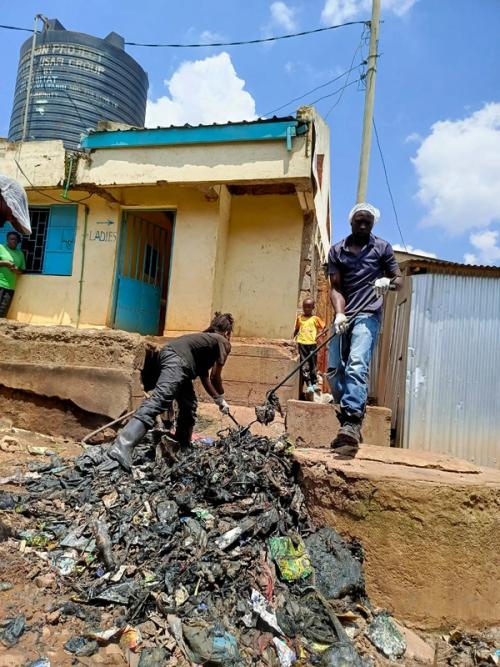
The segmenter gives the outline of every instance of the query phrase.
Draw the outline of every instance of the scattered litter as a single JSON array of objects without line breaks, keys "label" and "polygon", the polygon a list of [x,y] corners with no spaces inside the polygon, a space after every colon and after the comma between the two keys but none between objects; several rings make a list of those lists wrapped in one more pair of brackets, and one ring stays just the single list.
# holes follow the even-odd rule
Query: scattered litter
[{"label": "scattered litter", "polygon": [[9,582],[5,582],[1,581],[0,584],[0,592],[7,591],[13,588],[13,584],[12,584]]},{"label": "scattered litter", "polygon": [[348,545],[332,528],[322,528],[304,540],[316,575],[316,584],[318,589],[327,599],[338,598],[347,595],[358,595],[364,592],[364,580],[362,570],[362,562],[363,556],[360,546],[354,542]]},{"label": "scattered litter", "polygon": [[384,612],[377,615],[373,620],[366,631],[366,635],[377,649],[381,651],[385,656],[391,660],[395,660],[403,655],[406,649],[406,641],[393,620],[387,613]]},{"label": "scattered litter", "polygon": [[15,617],[6,619],[0,623],[1,630],[0,631],[0,640],[9,648],[15,645],[25,630],[26,624],[26,620],[24,614],[20,614]]},{"label": "scattered litter", "polygon": [[273,640],[273,644],[275,645],[278,657],[281,667],[290,667],[296,660],[296,656],[294,652],[288,646],[284,641],[280,639],[275,637]]},{"label": "scattered litter", "polygon": [[275,613],[268,611],[266,600],[262,594],[254,589],[253,588],[251,595],[251,602],[253,610],[264,622],[267,626],[281,635],[285,635],[284,634],[279,625]]},{"label": "scattered litter", "polygon": [[[116,647],[132,667],[194,663],[242,667],[258,664],[256,659],[270,666],[290,667],[294,664],[362,666],[356,647],[361,640],[372,617],[362,575],[362,550],[358,544],[344,541],[332,528],[316,529],[308,514],[286,438],[272,439],[228,429],[208,446],[200,440],[173,458],[164,459],[161,444],[162,434],[152,430],[135,450],[133,474],[128,474],[107,457],[107,448],[98,444],[87,449],[71,463],[54,458],[35,467],[29,475],[15,477],[25,486],[26,495],[6,498],[7,511],[24,514],[23,532],[16,535],[32,568],[42,557],[52,568],[48,575],[34,568],[34,580],[50,576],[46,583],[67,598],[46,613],[59,624],[72,615],[82,620],[78,635],[67,642],[64,648],[79,658]],[[280,404],[271,402],[261,407],[267,420]],[[376,628],[372,623],[369,636],[375,644]]]},{"label": "scattered litter", "polygon": [[312,574],[313,570],[309,556],[306,551],[302,541],[299,537],[297,547],[290,537],[273,537],[269,539],[269,545],[271,556],[278,566],[281,577],[286,581],[293,581],[306,578]]},{"label": "scattered litter", "polygon": [[67,641],[64,645],[65,650],[78,656],[87,657],[91,656],[98,650],[98,646],[97,642],[92,640],[88,640],[84,637],[76,637]]},{"label": "scattered litter", "polygon": [[26,667],[51,667],[51,663],[49,658],[45,656],[41,656],[33,661],[31,661],[24,666]]}]

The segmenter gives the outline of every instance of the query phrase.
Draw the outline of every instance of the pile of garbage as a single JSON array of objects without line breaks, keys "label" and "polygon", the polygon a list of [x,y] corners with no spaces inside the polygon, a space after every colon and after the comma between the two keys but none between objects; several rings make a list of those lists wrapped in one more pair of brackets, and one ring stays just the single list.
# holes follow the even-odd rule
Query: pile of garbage
[{"label": "pile of garbage", "polygon": [[[362,545],[344,541],[332,528],[315,528],[308,514],[285,439],[274,440],[228,430],[217,441],[199,440],[189,450],[176,454],[163,444],[161,432],[151,431],[135,451],[133,474],[128,474],[106,456],[106,447],[91,446],[72,462],[52,456],[49,463],[32,468],[25,482],[26,494],[10,497],[10,509],[27,516],[28,524],[14,537],[24,542],[25,554],[56,572],[64,594],[57,609],[62,616],[76,616],[86,621],[86,630],[66,643],[66,650],[78,656],[90,656],[110,642],[118,642],[131,665],[150,666],[202,664],[219,665],[308,665],[366,667],[376,664],[373,653],[395,661],[405,653],[404,635],[386,613],[375,614],[364,589]],[[16,616],[0,630],[4,638],[15,643],[22,633],[23,619]],[[102,611],[112,612],[113,625],[100,626]],[[6,493],[1,505],[9,510]]]}]

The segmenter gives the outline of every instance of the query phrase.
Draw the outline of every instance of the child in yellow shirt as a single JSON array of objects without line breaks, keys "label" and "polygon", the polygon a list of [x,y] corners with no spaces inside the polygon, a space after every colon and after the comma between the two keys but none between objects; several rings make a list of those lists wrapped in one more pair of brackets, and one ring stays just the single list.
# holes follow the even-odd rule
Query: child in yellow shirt
[{"label": "child in yellow shirt", "polygon": [[[302,308],[302,314],[297,317],[293,337],[297,343],[301,362],[309,355],[316,350],[318,337],[325,332],[325,324],[319,317],[313,314],[315,306],[315,301],[311,298],[307,298],[303,301]],[[302,375],[304,380],[308,386],[306,391],[309,393],[317,390],[317,380],[316,357],[315,353],[302,368]]]}]

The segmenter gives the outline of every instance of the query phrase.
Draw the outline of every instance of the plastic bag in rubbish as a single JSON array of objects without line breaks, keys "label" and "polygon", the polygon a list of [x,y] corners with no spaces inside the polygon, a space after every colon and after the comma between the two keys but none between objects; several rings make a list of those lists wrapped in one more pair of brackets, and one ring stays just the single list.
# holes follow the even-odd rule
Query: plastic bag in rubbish
[{"label": "plastic bag in rubbish", "polygon": [[295,581],[299,579],[303,579],[311,575],[313,570],[309,556],[305,549],[304,543],[299,538],[297,546],[295,545],[290,537],[271,537],[269,540],[269,546],[272,558],[277,564],[281,577],[286,581]]},{"label": "plastic bag in rubbish", "polygon": [[381,613],[374,618],[365,633],[375,647],[391,660],[395,660],[403,655],[406,650],[406,640],[395,624],[392,618],[386,613]]},{"label": "plastic bag in rubbish", "polygon": [[305,541],[305,545],[309,554],[312,565],[316,573],[316,587],[327,599],[334,599],[348,595],[364,593],[364,581],[361,561],[353,555],[352,549],[332,528],[322,528],[308,537]]},{"label": "plastic bag in rubbish", "polygon": [[26,624],[26,620],[24,614],[19,614],[18,616],[8,619],[2,623],[3,627],[0,633],[0,640],[8,647],[14,646],[24,632]]},{"label": "plastic bag in rubbish", "polygon": [[340,643],[327,649],[323,655],[321,662],[321,667],[363,667],[363,663],[359,655],[352,644],[348,643]]}]

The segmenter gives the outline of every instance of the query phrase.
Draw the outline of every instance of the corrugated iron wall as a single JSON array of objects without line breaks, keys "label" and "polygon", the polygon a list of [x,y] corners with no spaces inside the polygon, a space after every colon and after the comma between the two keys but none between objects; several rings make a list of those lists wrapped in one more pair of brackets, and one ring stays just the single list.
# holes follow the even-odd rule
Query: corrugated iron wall
[{"label": "corrugated iron wall", "polygon": [[[411,294],[407,348],[403,345],[402,353],[406,355],[406,373],[402,446],[413,449],[420,449],[449,454],[485,466],[500,467],[500,280],[496,278],[435,274],[428,274],[411,276]],[[392,344],[394,356],[394,341],[404,337],[404,326],[400,323],[393,330]],[[391,403],[397,399],[397,390],[394,386]]]}]

